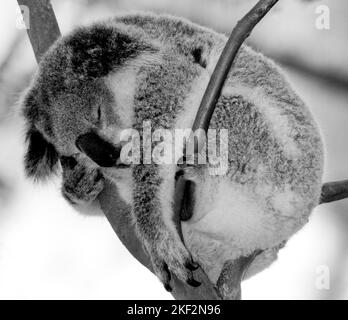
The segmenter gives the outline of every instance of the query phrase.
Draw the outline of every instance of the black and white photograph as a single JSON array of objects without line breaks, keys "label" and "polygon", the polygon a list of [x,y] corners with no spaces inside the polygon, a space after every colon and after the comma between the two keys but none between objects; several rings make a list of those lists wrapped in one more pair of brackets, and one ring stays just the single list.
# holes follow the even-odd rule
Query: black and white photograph
[{"label": "black and white photograph", "polygon": [[348,300],[348,1],[341,0],[1,0],[0,17],[0,300],[123,300],[115,315],[156,318],[172,316],[210,318],[229,315],[234,300]]}]

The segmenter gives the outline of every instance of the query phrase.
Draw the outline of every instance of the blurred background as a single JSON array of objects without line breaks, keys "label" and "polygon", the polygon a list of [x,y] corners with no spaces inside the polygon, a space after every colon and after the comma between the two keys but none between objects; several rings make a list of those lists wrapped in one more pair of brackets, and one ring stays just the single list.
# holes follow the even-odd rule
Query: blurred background
[{"label": "blurred background", "polygon": [[[159,282],[151,273],[132,258],[116,237],[106,219],[102,217],[86,217],[78,214],[60,197],[58,180],[44,185],[34,185],[25,179],[22,161],[24,149],[23,135],[23,124],[18,111],[18,101],[36,67],[35,59],[25,30],[18,29],[19,11],[16,0],[2,0],[0,14],[0,218],[0,299],[171,299],[171,295],[165,292]],[[348,44],[347,40],[348,20],[348,4],[347,0],[316,1],[282,0],[257,27],[248,41],[252,46],[273,58],[283,67],[291,83],[311,109],[319,124],[326,143],[326,162],[325,181],[348,179]],[[316,208],[306,227],[295,236],[281,252],[278,261],[268,269],[243,284],[243,299],[348,299],[348,199]],[[181,16],[224,33],[228,35],[237,21],[247,12],[256,1],[249,0],[138,0],[56,0],[53,4],[62,33],[66,33],[75,26],[129,11],[150,11]],[[318,29],[317,21],[321,5],[326,5],[330,11],[329,29]]]}]

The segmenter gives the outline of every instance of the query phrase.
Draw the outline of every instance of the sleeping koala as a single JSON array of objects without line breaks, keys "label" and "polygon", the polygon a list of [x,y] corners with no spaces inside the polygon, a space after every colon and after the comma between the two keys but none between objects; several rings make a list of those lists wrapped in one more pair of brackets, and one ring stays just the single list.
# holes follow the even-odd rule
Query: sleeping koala
[{"label": "sleeping koala", "polygon": [[124,144],[121,135],[124,130],[133,129],[140,133],[141,141],[145,140],[144,122],[151,121],[152,131],[160,127],[169,130],[191,128],[206,86],[227,39],[222,35],[184,20],[164,15],[132,14],[77,29],[57,41],[45,55],[23,101],[23,113],[26,120],[28,149],[25,158],[25,165],[28,176],[43,180],[61,168],[63,180],[62,189],[64,197],[73,204],[93,201],[103,188],[104,178],[112,181],[117,187],[124,202],[130,205],[137,233],[151,259],[154,270],[166,289],[170,290],[170,272],[194,287],[201,284],[194,279],[192,271],[200,264],[212,282],[216,283],[226,262],[261,252],[249,267],[247,277],[260,271],[276,259],[277,253],[286,241],[306,223],[312,210],[319,203],[323,165],[323,147],[318,128],[308,109],[292,89],[277,66],[261,54],[244,45],[241,49],[226,82],[211,121],[210,129],[228,129],[227,144],[228,155],[227,168],[224,174],[215,174],[210,164],[184,168],[185,178],[193,182],[196,187],[192,201],[193,215],[191,219],[182,223],[184,246],[173,221],[173,205],[177,157],[171,164],[145,163],[143,154],[140,163],[124,163],[120,160]]}]

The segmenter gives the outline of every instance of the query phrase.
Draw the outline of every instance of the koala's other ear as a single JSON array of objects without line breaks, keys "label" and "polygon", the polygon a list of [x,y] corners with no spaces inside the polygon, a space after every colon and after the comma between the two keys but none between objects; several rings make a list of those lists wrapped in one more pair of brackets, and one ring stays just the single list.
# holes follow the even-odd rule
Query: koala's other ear
[{"label": "koala's other ear", "polygon": [[54,146],[46,140],[42,134],[37,130],[31,127],[27,132],[26,137],[26,141],[28,145],[25,157],[25,168],[27,176],[35,179],[36,180],[43,180],[47,178],[51,175],[56,172],[59,157],[57,152]]}]

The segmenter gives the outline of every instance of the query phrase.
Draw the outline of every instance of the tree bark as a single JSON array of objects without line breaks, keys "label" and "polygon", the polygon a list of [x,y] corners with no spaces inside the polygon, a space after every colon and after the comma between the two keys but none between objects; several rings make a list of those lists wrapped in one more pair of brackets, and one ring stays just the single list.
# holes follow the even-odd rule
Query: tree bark
[{"label": "tree bark", "polygon": [[27,31],[37,62],[39,62],[42,56],[49,48],[61,35],[61,34],[50,0],[19,0],[17,1],[20,6],[26,6],[29,10],[29,23],[30,27]]}]

